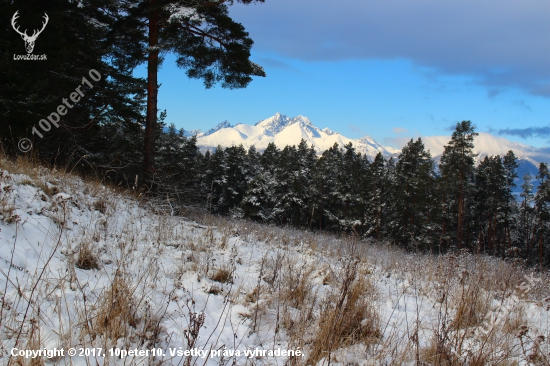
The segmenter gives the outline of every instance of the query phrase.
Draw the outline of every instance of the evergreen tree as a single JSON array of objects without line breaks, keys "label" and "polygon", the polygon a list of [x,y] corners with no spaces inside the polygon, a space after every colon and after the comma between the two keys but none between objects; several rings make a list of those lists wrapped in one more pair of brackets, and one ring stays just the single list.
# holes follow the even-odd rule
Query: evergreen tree
[{"label": "evergreen tree", "polygon": [[430,153],[426,150],[420,137],[417,141],[410,140],[402,150],[396,165],[396,184],[393,197],[396,205],[396,211],[398,218],[398,230],[394,235],[397,241],[402,243],[407,249],[410,243],[418,246],[425,244],[432,245],[432,238],[430,234],[434,229],[428,227],[431,223],[433,213],[436,204],[433,189],[433,181],[435,177],[434,166]]},{"label": "evergreen tree", "polygon": [[538,241],[538,250],[539,264],[542,269],[544,263],[548,262],[548,246],[549,244],[548,239],[550,230],[549,226],[550,216],[550,172],[546,163],[540,163],[538,173],[536,178],[539,180],[539,186],[536,193],[534,201],[535,205],[536,221],[537,219],[535,239]]},{"label": "evergreen tree", "polygon": [[226,162],[225,179],[222,191],[222,196],[218,208],[221,213],[227,213],[233,209],[238,208],[247,189],[246,169],[246,151],[242,145],[237,146],[232,146],[225,149]]},{"label": "evergreen tree", "polygon": [[218,146],[213,154],[212,153],[208,160],[208,167],[205,176],[205,181],[207,185],[207,210],[212,213],[220,213],[228,206],[225,200],[226,195],[224,191],[227,183],[227,155],[224,149],[220,146]]},{"label": "evergreen tree", "polygon": [[478,233],[478,250],[495,255],[499,254],[504,255],[505,249],[504,245],[507,233],[506,222],[506,210],[508,206],[508,197],[507,174],[501,158],[499,155],[492,157],[485,157],[476,170],[476,180],[475,207],[476,228]]},{"label": "evergreen tree", "polygon": [[516,157],[513,151],[509,150],[504,157],[502,163],[504,167],[505,177],[504,206],[504,220],[505,240],[506,244],[505,249],[505,255],[507,250],[512,248],[514,241],[511,233],[517,231],[517,220],[513,220],[513,216],[518,213],[518,203],[516,198],[513,193],[513,189],[516,187],[515,180],[518,176],[517,169],[519,165]]},{"label": "evergreen tree", "polygon": [[312,184],[315,171],[315,165],[318,159],[313,145],[308,147],[306,142],[303,138],[297,148],[298,170],[297,169],[294,185],[295,193],[297,198],[301,204],[299,208],[300,212],[297,213],[297,222],[304,226],[311,228],[313,204],[312,202],[313,184]]},{"label": "evergreen tree", "polygon": [[533,187],[534,187],[532,181],[533,177],[530,173],[526,173],[522,178],[523,182],[521,186],[522,190],[520,196],[523,200],[521,203],[519,221],[519,234],[520,242],[525,251],[528,263],[531,263],[533,259],[533,245],[535,222],[535,211],[533,205],[534,200]]},{"label": "evergreen tree", "polygon": [[247,185],[253,180],[255,176],[259,173],[261,155],[253,144],[249,149],[246,155],[245,163],[244,168],[244,172],[245,178]]},{"label": "evergreen tree", "polygon": [[261,157],[260,162],[262,168],[271,174],[274,174],[276,164],[279,158],[280,152],[278,148],[274,143],[270,142],[267,147],[264,151]]},{"label": "evergreen tree", "polygon": [[387,208],[391,207],[389,203],[391,190],[391,177],[390,168],[380,152],[379,152],[373,161],[368,167],[368,174],[363,184],[363,195],[365,203],[365,235],[373,237],[378,240],[382,239],[385,235],[386,229],[386,224],[391,213]]},{"label": "evergreen tree", "polygon": [[[144,85],[141,80],[132,77],[133,59],[121,50],[122,44],[112,41],[116,18],[104,10],[105,0],[84,0],[80,2],[31,0],[24,2],[0,1],[0,40],[0,83],[4,86],[0,91],[0,118],[8,123],[0,123],[0,136],[8,151],[15,153],[18,138],[27,137],[33,140],[34,152],[44,161],[66,164],[70,156],[75,156],[79,164],[93,169],[113,172],[114,177],[136,172],[135,161],[142,157],[136,153],[135,146],[142,143],[140,132],[141,110]],[[47,61],[23,61],[13,60],[13,55],[25,53],[20,35],[12,27],[10,20],[22,32],[26,29],[38,31],[46,21],[47,15],[48,21],[34,47],[34,54],[46,54]]]},{"label": "evergreen tree", "polygon": [[463,121],[456,124],[456,128],[452,135],[451,140],[445,147],[440,162],[440,168],[442,185],[444,212],[442,232],[443,241],[452,238],[450,241],[457,245],[459,249],[465,245],[469,245],[470,240],[469,235],[469,221],[470,207],[472,203],[473,183],[475,155],[473,152],[473,143],[474,137],[478,135],[475,131],[474,127],[470,121]]},{"label": "evergreen tree", "polygon": [[[131,0],[112,0],[117,6],[117,16],[122,19],[118,37],[128,40],[136,56],[140,56],[140,62],[147,62],[147,108],[145,124],[144,151],[144,172],[146,179],[150,179],[154,172],[154,132],[157,121],[158,68],[162,62],[162,54],[170,52],[177,56],[176,65],[185,69],[189,77],[202,79],[207,89],[220,81],[223,88],[243,88],[252,80],[250,76],[265,76],[263,69],[249,60],[252,42],[243,26],[229,17],[228,8],[234,1],[174,0],[153,0],[149,1]],[[237,0],[237,2],[247,4],[264,1],[262,0]]]},{"label": "evergreen tree", "polygon": [[361,191],[362,175],[366,173],[361,155],[357,153],[351,142],[344,146],[343,152],[341,158],[340,168],[336,179],[335,194],[335,200],[340,204],[334,209],[335,214],[339,219],[340,230],[345,231],[349,231],[353,229],[357,226],[357,221],[361,219],[361,212],[362,198]]},{"label": "evergreen tree", "polygon": [[277,203],[275,207],[274,215],[278,220],[280,224],[284,224],[291,223],[293,218],[292,215],[298,206],[298,210],[301,203],[296,200],[294,189],[294,176],[298,167],[296,147],[287,145],[280,153],[277,160],[274,172],[276,201]]},{"label": "evergreen tree", "polygon": [[322,156],[318,160],[315,169],[315,174],[313,180],[313,205],[312,209],[314,221],[318,221],[318,227],[320,230],[327,229],[339,230],[340,226],[338,214],[339,207],[341,204],[337,190],[337,181],[341,170],[342,158],[342,153],[336,142],[331,148],[323,152]]}]

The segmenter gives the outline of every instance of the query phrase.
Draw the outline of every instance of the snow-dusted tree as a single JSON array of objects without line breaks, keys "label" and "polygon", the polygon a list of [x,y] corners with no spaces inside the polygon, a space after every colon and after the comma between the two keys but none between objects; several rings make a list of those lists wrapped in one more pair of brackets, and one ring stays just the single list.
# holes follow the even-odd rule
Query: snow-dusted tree
[{"label": "snow-dusted tree", "polygon": [[380,151],[368,168],[368,174],[362,186],[365,205],[365,215],[364,220],[366,229],[365,236],[371,236],[377,239],[381,239],[384,231],[386,198],[389,191],[386,166],[386,163]]},{"label": "snow-dusted tree", "polygon": [[533,188],[534,186],[532,182],[534,178],[529,172],[522,176],[523,182],[521,186],[522,190],[519,196],[523,199],[520,206],[519,225],[519,240],[526,253],[527,260],[530,264],[533,259],[533,245],[535,218],[535,211],[533,205],[534,199]]},{"label": "snow-dusted tree", "polygon": [[313,148],[308,148],[306,141],[303,138],[298,146],[286,146],[280,153],[274,170],[275,188],[276,199],[277,203],[275,207],[274,213],[282,223],[290,223],[299,226],[309,223],[311,204],[311,183],[313,171],[317,160]]},{"label": "snow-dusted tree", "polygon": [[226,161],[226,179],[222,190],[223,202],[219,204],[219,210],[223,213],[227,213],[231,210],[239,206],[247,189],[246,156],[246,151],[242,145],[237,146],[232,146],[225,149]]},{"label": "snow-dusted tree", "polygon": [[312,210],[314,220],[318,222],[318,229],[328,229],[339,230],[338,207],[341,203],[336,189],[338,176],[340,174],[342,161],[342,152],[336,142],[331,148],[323,152],[322,156],[318,160],[315,168],[315,172],[312,184],[313,193],[312,191],[313,205]]},{"label": "snow-dusted tree", "polygon": [[504,168],[505,176],[504,205],[504,220],[505,240],[506,244],[504,249],[504,253],[506,256],[508,250],[512,249],[514,243],[513,232],[517,232],[518,226],[518,217],[519,209],[517,200],[513,193],[513,189],[516,187],[515,180],[518,176],[517,169],[519,165],[516,157],[513,151],[509,150],[502,160],[502,163]]},{"label": "snow-dusted tree", "polygon": [[357,230],[361,229],[355,224],[362,219],[363,196],[361,194],[361,186],[362,180],[366,173],[366,167],[361,155],[357,153],[351,142],[344,146],[339,169],[336,179],[336,185],[334,189],[334,193],[337,204],[333,211],[339,219],[340,230],[349,232],[354,228]]},{"label": "snow-dusted tree", "polygon": [[470,210],[472,202],[474,165],[476,155],[473,151],[474,146],[473,141],[478,134],[470,121],[463,121],[456,124],[456,128],[448,144],[444,147],[444,151],[441,157],[439,166],[441,175],[444,212],[442,232],[442,236],[446,242],[450,238],[450,242],[456,244],[459,249],[464,245],[468,245],[469,241],[469,226],[468,226]]},{"label": "snow-dusted tree", "polygon": [[538,173],[536,178],[539,180],[539,185],[534,199],[535,205],[537,223],[536,224],[536,233],[535,238],[538,242],[539,265],[542,267],[544,263],[548,263],[550,251],[549,245],[550,221],[550,172],[547,163],[540,163]]},{"label": "snow-dusted tree", "polygon": [[246,183],[249,184],[259,172],[261,155],[253,144],[248,150],[246,156],[244,164],[243,170],[245,177]]},{"label": "snow-dusted tree", "polygon": [[274,174],[275,167],[278,160],[280,154],[280,150],[275,144],[270,142],[267,147],[262,154],[260,161],[261,167],[272,174]]},{"label": "snow-dusted tree", "polygon": [[215,152],[208,157],[208,167],[204,179],[206,183],[207,193],[206,201],[207,209],[211,212],[220,212],[221,208],[226,206],[224,199],[224,191],[227,181],[227,155],[224,149],[220,146],[218,146]]},{"label": "snow-dusted tree", "polygon": [[506,211],[508,204],[508,198],[507,173],[503,164],[501,157],[498,155],[493,157],[486,156],[480,163],[476,170],[475,177],[474,215],[472,215],[472,220],[474,224],[471,231],[473,233],[477,232],[477,250],[494,255],[504,255],[507,236],[506,219]]},{"label": "snow-dusted tree", "polygon": [[240,204],[244,217],[265,221],[272,221],[275,217],[275,207],[277,203],[275,174],[276,164],[280,154],[280,151],[274,143],[269,143],[266,149],[260,156],[256,151],[255,147],[251,147],[248,152],[246,159],[246,165],[250,167],[250,171],[254,169],[254,175],[247,175],[247,189]]},{"label": "snow-dusted tree", "polygon": [[274,171],[275,184],[276,204],[274,213],[277,220],[280,224],[288,224],[292,222],[292,216],[297,206],[300,207],[300,202],[297,201],[294,188],[294,175],[297,169],[297,158],[296,147],[287,145],[280,153],[277,160]]},{"label": "snow-dusted tree", "polygon": [[435,178],[434,165],[429,152],[425,150],[422,140],[418,137],[417,141],[410,140],[403,148],[396,165],[395,189],[393,195],[398,223],[397,230],[394,234],[396,240],[401,243],[407,248],[412,245],[416,248],[425,245],[430,248],[433,243],[434,223],[434,211],[436,207],[436,200],[434,182]]},{"label": "snow-dusted tree", "polygon": [[274,178],[270,172],[261,168],[253,179],[248,183],[248,188],[240,205],[243,211],[244,217],[267,222],[274,220],[274,208],[277,202],[276,203],[274,188]]}]

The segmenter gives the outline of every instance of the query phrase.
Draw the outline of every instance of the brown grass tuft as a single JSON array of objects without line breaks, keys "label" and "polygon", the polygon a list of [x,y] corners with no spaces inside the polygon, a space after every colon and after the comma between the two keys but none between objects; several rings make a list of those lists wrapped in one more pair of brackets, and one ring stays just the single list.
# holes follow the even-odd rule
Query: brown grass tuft
[{"label": "brown grass tuft", "polygon": [[99,262],[97,256],[92,252],[91,247],[89,243],[84,242],[80,246],[80,251],[79,249],[78,257],[75,263],[76,268],[85,269],[83,270],[99,269]]},{"label": "brown grass tuft", "polygon": [[127,332],[127,327],[130,326],[135,328],[138,320],[135,315],[135,308],[136,302],[133,295],[134,290],[125,276],[118,271],[110,286],[99,300],[100,302],[93,326],[94,335],[100,335],[107,339],[116,340],[126,336]]},{"label": "brown grass tuft", "polygon": [[226,268],[218,268],[210,278],[211,280],[222,283],[231,283],[233,280],[232,271]]}]

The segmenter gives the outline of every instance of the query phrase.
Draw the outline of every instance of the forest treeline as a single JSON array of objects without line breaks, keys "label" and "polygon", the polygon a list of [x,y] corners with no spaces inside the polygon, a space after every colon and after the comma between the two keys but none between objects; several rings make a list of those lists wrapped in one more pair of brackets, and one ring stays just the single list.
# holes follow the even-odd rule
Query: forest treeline
[{"label": "forest treeline", "polygon": [[[486,156],[476,166],[476,155],[473,151],[476,133],[470,121],[459,122],[437,165],[421,140],[410,140],[397,158],[385,159],[380,153],[372,160],[356,151],[351,143],[345,146],[335,145],[318,157],[315,150],[303,140],[298,146],[286,146],[281,150],[271,143],[261,154],[254,146],[247,150],[243,146],[219,147],[213,152],[200,153],[195,138],[185,138],[182,131],[177,132],[173,126],[159,138],[158,167],[162,177],[158,182],[159,195],[173,201],[205,207],[212,213],[310,229],[352,233],[381,240],[386,240],[406,249],[441,253],[453,248],[508,258],[522,258],[531,264],[547,266],[550,262],[550,177],[547,164],[541,163],[536,177],[527,174],[523,177],[519,197],[513,193],[517,176],[517,158],[511,150],[504,156]],[[533,182],[536,178],[540,185],[534,193]]]}]

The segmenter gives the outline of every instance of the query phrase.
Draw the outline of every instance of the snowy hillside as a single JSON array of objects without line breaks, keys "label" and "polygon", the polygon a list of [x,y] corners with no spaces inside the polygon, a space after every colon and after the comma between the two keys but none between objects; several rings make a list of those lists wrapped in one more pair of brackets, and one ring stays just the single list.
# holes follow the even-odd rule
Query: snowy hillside
[{"label": "snowy hillside", "polygon": [[291,118],[278,113],[273,116],[257,123],[254,126],[250,125],[240,124],[233,126],[226,121],[205,133],[197,132],[198,144],[202,151],[214,149],[219,145],[223,147],[243,145],[247,149],[254,144],[259,151],[264,150],[269,143],[273,142],[280,148],[290,145],[298,145],[303,138],[309,146],[313,145],[319,155],[337,142],[341,147],[351,141],[358,151],[373,158],[379,152],[388,157],[398,153],[399,151],[390,147],[385,147],[379,144],[370,137],[366,136],[360,139],[350,139],[327,128],[321,129],[315,126],[307,117],[299,116]]},{"label": "snowy hillside", "polygon": [[[141,199],[137,194],[119,192],[98,182],[86,181],[61,171],[53,171],[22,161],[14,163],[0,157],[0,364],[27,365],[306,365],[438,365],[461,360],[461,364],[486,364],[547,365],[550,360],[550,283],[548,275],[531,272],[498,259],[456,253],[440,257],[409,254],[352,237],[345,238],[224,219],[190,211],[187,218],[172,216],[168,207]],[[64,349],[64,353],[48,358],[25,352]],[[73,347],[77,353],[73,358],[66,353]]]}]

